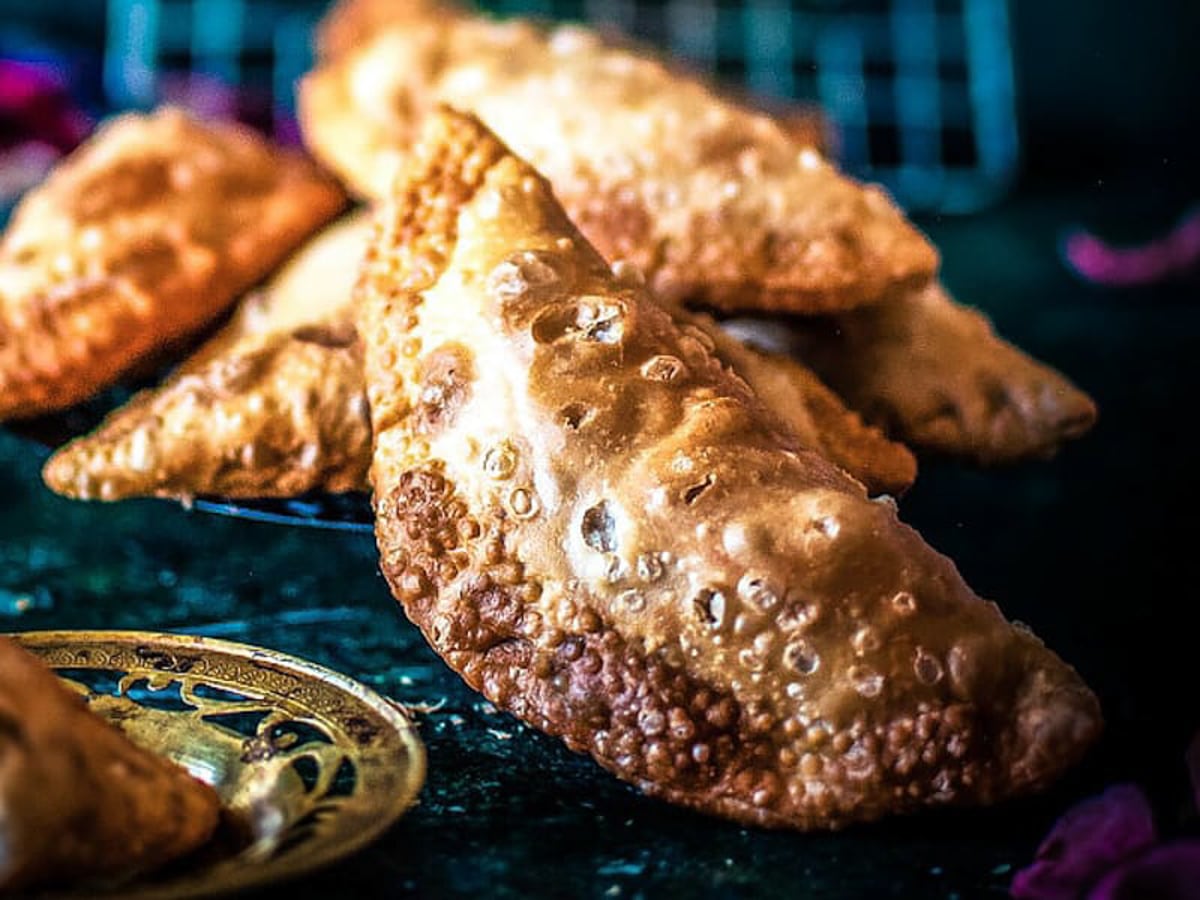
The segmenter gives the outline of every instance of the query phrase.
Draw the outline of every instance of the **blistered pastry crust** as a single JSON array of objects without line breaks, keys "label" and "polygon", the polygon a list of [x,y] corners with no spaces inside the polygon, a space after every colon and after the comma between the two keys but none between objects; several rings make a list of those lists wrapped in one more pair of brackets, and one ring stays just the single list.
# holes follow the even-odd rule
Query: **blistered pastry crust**
[{"label": "blistered pastry crust", "polygon": [[553,182],[556,195],[580,230],[609,259],[627,259],[640,267],[659,295],[727,310],[832,311],[882,300],[890,291],[927,280],[937,269],[937,252],[903,217],[883,190],[846,179],[812,149],[800,146],[772,119],[727,100],[696,79],[668,67],[645,49],[607,41],[575,25],[545,30],[521,20],[502,22],[418,7],[400,26],[378,30],[369,42],[332,58],[303,80],[299,115],[309,148],[358,192],[373,199],[384,196],[424,117],[440,102],[474,113]]},{"label": "blistered pastry crust", "polygon": [[335,214],[345,201],[340,190],[301,156],[273,149],[246,129],[229,124],[202,124],[171,108],[148,115],[127,114],[107,124],[20,203],[0,245],[0,419],[35,415],[67,407],[96,393],[151,355],[201,329],[242,292],[277,265],[306,235]]},{"label": "blistered pastry crust", "polygon": [[[146,391],[109,415],[99,429],[64,446],[49,459],[42,474],[50,489],[74,499],[118,500],[138,496],[292,497],[313,490],[332,492],[367,490],[372,438],[359,348],[349,297],[368,240],[368,214],[360,213],[330,227],[306,244],[262,290],[245,299],[230,323],[186,361],[163,385]],[[718,358],[746,381],[772,413],[806,447],[817,450],[877,493],[900,494],[911,484],[917,469],[910,453],[852,414],[810,371],[783,354],[756,351],[729,337],[708,317],[674,309],[673,316],[701,330],[715,343]],[[624,263],[615,268],[637,278]]]},{"label": "blistered pastry crust", "polygon": [[[703,332],[677,324],[642,288],[617,278],[565,218],[545,181],[475,120],[446,112],[436,116],[385,210],[359,286],[359,321],[376,432],[372,474],[382,568],[395,595],[443,659],[488,698],[654,795],[743,822],[800,828],[827,828],[930,805],[989,802],[1042,787],[1078,758],[1100,728],[1098,704],[1076,674],[1030,634],[970,592],[953,566],[896,519],[894,504],[869,500],[860,485],[778,429],[752,392],[717,361]],[[451,367],[427,361],[447,352],[461,361]]]},{"label": "blistered pastry crust", "polygon": [[1092,399],[1061,374],[999,337],[983,313],[955,302],[942,285],[933,283],[892,302],[826,319],[793,321],[791,343],[805,360],[868,421],[915,448],[969,459],[982,464],[999,464],[1052,456],[1063,444],[1086,433],[1096,421],[1098,411]]},{"label": "blistered pastry crust", "polygon": [[190,497],[203,494],[233,497],[289,497],[319,489],[333,493],[365,489],[370,456],[371,435],[360,351],[349,299],[370,230],[365,213],[331,226],[302,249],[261,292],[243,302],[231,322],[160,386],[143,392],[111,414],[97,430],[66,445],[49,459],[42,473],[46,484],[58,493],[78,499],[116,500],[136,496]]}]

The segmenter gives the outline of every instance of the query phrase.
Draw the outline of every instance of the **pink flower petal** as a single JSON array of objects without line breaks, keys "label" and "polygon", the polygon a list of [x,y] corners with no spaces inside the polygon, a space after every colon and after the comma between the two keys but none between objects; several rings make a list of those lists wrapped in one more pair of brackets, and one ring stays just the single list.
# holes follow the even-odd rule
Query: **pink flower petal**
[{"label": "pink flower petal", "polygon": [[1062,251],[1069,267],[1087,281],[1112,286],[1134,286],[1150,284],[1181,275],[1200,267],[1200,212],[1191,212],[1183,217],[1169,233],[1162,237],[1139,246],[1116,247],[1085,231],[1076,231],[1067,236]]},{"label": "pink flower petal", "polygon": [[1059,819],[1038,849],[1034,862],[1016,874],[1011,887],[1012,897],[1018,900],[1076,900],[1112,868],[1153,844],[1156,836],[1151,809],[1142,791],[1134,785],[1118,785],[1075,806]]},{"label": "pink flower petal", "polygon": [[1156,847],[1111,871],[1087,895],[1087,900],[1195,900],[1200,897],[1200,840],[1193,839],[1173,842]]},{"label": "pink flower petal", "polygon": [[7,134],[15,137],[16,144],[31,139],[48,144],[64,154],[79,144],[91,128],[90,118],[77,107],[67,91],[65,71],[49,63],[30,63],[13,60],[0,60],[0,119]]}]

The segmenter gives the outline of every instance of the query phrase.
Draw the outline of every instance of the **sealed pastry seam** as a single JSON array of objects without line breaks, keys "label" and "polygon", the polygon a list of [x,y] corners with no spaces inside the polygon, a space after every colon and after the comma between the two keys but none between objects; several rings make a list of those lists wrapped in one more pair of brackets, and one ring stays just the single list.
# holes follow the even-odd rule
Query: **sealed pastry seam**
[{"label": "sealed pastry seam", "polygon": [[442,658],[488,698],[654,795],[744,822],[803,828],[833,827],[930,805],[989,802],[1042,787],[1080,756],[1100,728],[1096,700],[1069,667],[968,589],[952,565],[896,519],[894,505],[868,500],[861,486],[775,426],[753,393],[721,366],[701,331],[681,326],[639,286],[615,276],[564,216],[544,180],[470,117],[437,113],[385,209],[357,291],[375,436],[372,470],[381,565],[396,597]]}]

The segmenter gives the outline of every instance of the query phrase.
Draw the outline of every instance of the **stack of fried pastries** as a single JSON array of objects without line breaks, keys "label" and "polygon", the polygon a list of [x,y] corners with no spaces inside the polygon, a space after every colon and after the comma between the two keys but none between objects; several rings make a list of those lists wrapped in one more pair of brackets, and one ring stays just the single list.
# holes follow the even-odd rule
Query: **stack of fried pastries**
[{"label": "stack of fried pastries", "polygon": [[233,316],[174,371],[49,459],[44,480],[65,496],[111,500],[137,496],[289,497],[312,491],[373,491],[383,569],[397,598],[448,663],[488,697],[653,794],[746,822],[821,828],[942,802],[988,802],[1043,786],[1080,755],[1100,726],[1095,700],[1069,667],[966,588],[953,566],[897,520],[893,502],[917,476],[912,448],[992,464],[1048,455],[1094,422],[1093,402],[1060,375],[999,338],[980,314],[954,302],[937,280],[938,254],[881,189],[850,180],[788,128],[639,49],[580,29],[494,21],[428,0],[347,0],[334,9],[318,34],[318,65],[301,86],[301,119],[308,149],[372,208],[330,224],[344,197],[311,163],[227,127],[204,125],[171,110],[110,125],[25,200],[0,248],[0,418],[30,416],[72,404],[201,334],[240,293]]},{"label": "stack of fried pastries", "polygon": [[[358,213],[314,238],[277,276],[245,302],[228,325],[157,388],[145,391],[109,416],[99,429],[61,448],[44,467],[45,482],[57,492],[82,499],[113,500],[136,496],[190,497],[204,494],[246,498],[295,496],[316,489],[332,492],[367,490],[371,435],[359,346],[352,319],[351,288],[366,247],[367,219]],[[916,463],[909,450],[866,425],[807,369],[785,354],[752,349],[726,334],[708,317],[677,310],[676,317],[718,344],[718,356],[757,390],[776,417],[808,446],[826,455],[876,492],[899,494],[915,479]]]},{"label": "stack of fried pastries", "polygon": [[301,120],[312,151],[363,197],[383,197],[419,123],[438,102],[473,113],[549,179],[573,222],[606,258],[635,262],[660,298],[736,314],[823,314],[822,320],[788,319],[803,341],[803,358],[870,422],[916,447],[988,463],[1042,457],[1089,428],[1096,416],[1091,400],[1056,372],[1032,362],[1002,342],[979,316],[957,306],[935,282],[938,255],[879,189],[853,182],[796,139],[794,128],[730,101],[706,84],[637,49],[570,25],[546,29],[524,21],[497,22],[428,0],[349,0],[338,5],[319,34],[323,62],[301,83]]}]

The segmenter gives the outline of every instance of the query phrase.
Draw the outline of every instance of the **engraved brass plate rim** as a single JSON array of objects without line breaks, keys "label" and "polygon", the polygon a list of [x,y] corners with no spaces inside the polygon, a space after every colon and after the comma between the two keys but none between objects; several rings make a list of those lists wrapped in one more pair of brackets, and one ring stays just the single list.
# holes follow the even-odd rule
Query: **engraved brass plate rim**
[{"label": "engraved brass plate rim", "polygon": [[[145,696],[176,694],[178,708],[149,712],[152,733],[172,716],[179,720],[163,730],[162,746],[150,746],[125,724],[121,727],[137,742],[186,766],[196,774],[203,773],[206,744],[225,744],[223,762],[230,767],[229,747],[237,744],[226,728],[209,723],[248,712],[270,725],[242,742],[240,756],[231,763],[241,784],[258,785],[295,762],[295,756],[328,760],[338,771],[312,775],[311,798],[295,789],[279,816],[284,823],[266,840],[257,825],[250,829],[255,839],[231,856],[106,886],[93,885],[38,895],[39,900],[77,900],[118,896],[132,900],[177,900],[218,895],[288,879],[329,864],[369,845],[414,804],[425,779],[426,757],[414,723],[400,708],[351,678],[330,669],[278,651],[202,636],[134,631],[57,631],[18,632],[9,635],[93,700],[92,706],[101,716],[115,704],[134,705],[123,696],[128,685],[137,683]],[[99,696],[79,682],[80,673],[115,672],[125,674],[113,696]],[[235,796],[218,784],[226,808],[246,818],[249,809],[243,789]],[[353,776],[350,789],[340,783],[347,763]],[[180,740],[195,741],[195,747],[179,747]],[[316,742],[303,737],[310,732],[319,735]],[[291,782],[301,782],[288,770]]]}]

